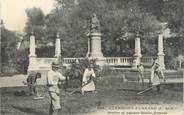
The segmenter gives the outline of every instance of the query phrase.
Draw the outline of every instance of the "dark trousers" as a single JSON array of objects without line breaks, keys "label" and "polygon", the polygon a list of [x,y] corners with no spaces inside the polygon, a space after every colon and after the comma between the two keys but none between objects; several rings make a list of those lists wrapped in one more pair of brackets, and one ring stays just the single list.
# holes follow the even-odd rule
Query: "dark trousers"
[{"label": "dark trousers", "polygon": [[49,111],[49,115],[57,115],[58,114],[58,110],[53,110],[52,107],[52,100],[50,106]]}]

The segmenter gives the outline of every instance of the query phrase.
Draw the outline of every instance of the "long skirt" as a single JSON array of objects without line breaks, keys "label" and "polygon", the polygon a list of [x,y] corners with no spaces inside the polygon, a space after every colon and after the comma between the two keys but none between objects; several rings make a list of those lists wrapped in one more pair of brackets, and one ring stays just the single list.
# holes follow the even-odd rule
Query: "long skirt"
[{"label": "long skirt", "polygon": [[152,70],[151,73],[151,82],[153,86],[159,85],[160,84],[160,80],[158,76],[155,72],[155,71]]},{"label": "long skirt", "polygon": [[[95,91],[95,85],[93,81],[90,81],[88,84],[81,88],[83,89],[80,90],[85,91]],[[83,83],[83,85],[84,85],[84,84]]]}]

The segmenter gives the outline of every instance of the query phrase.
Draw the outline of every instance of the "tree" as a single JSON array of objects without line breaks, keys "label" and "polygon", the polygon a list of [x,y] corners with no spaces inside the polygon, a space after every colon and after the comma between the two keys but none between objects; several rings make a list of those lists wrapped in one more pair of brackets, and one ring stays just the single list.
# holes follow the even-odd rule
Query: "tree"
[{"label": "tree", "polygon": [[182,0],[174,1],[176,0],[141,0],[140,5],[145,6],[145,9],[151,13],[153,13],[158,20],[162,22],[167,22],[167,29],[168,27],[171,31],[172,36],[166,39],[165,46],[165,51],[166,57],[165,55],[166,61],[166,62],[171,63],[166,65],[173,65],[173,64],[171,60],[175,58],[175,56],[182,55],[184,55],[183,51],[184,49],[184,38],[183,40],[184,32],[184,9],[183,4],[184,6],[184,1]]},{"label": "tree", "polygon": [[[36,42],[37,50],[36,50],[39,57],[50,57],[54,55],[54,51],[53,53],[54,47],[54,42],[53,38],[55,38],[55,36],[54,35],[50,36],[48,32],[51,30],[53,31],[54,30],[53,28],[49,29],[51,28],[46,28],[46,25],[47,21],[45,16],[43,12],[40,8],[39,8],[34,7],[30,9],[26,9],[26,13],[28,18],[25,28],[25,33],[27,33],[28,37],[27,35],[28,39],[26,40],[29,40],[29,37],[32,32],[34,33],[36,40]],[[55,32],[56,34],[56,31]]]},{"label": "tree", "polygon": [[[102,49],[106,57],[107,56],[117,56],[117,54],[123,55],[121,52],[123,50],[116,51],[118,45],[120,46],[123,44],[117,44],[117,39],[120,39],[126,33],[130,33],[130,36],[127,36],[127,41],[132,40],[137,32],[140,32],[142,35],[141,39],[146,39],[156,37],[156,33],[160,28],[159,23],[160,23],[154,15],[141,8],[138,0],[125,1],[121,1],[117,0],[116,1],[108,0],[78,0],[77,6],[73,0],[57,0],[57,8],[52,11],[47,17],[47,25],[48,29],[55,27],[55,31],[60,31],[62,35],[63,41],[63,48],[65,57],[71,56],[76,57],[85,56],[87,51],[87,36],[84,35],[89,31],[89,21],[92,14],[96,13],[100,21],[102,27],[101,32],[103,33],[102,42]],[[129,47],[133,45],[128,43],[128,48],[130,49],[130,52],[133,52],[133,47]],[[127,44],[125,40],[121,42]],[[54,33],[51,30],[50,33]]]},{"label": "tree", "polygon": [[26,9],[25,13],[26,12],[28,18],[25,29],[25,32],[31,34],[29,33],[33,32],[37,35],[39,36],[43,35],[44,32],[43,31],[44,24],[45,18],[43,11],[39,8],[34,7],[30,9]]},{"label": "tree", "polygon": [[17,52],[17,48],[16,50],[18,38],[15,32],[13,31],[8,30],[4,27],[2,27],[1,30],[1,45],[2,49],[1,47],[2,64],[2,71],[5,72],[14,72],[18,71],[16,69],[17,64],[16,66],[16,62],[17,56],[16,58]]}]

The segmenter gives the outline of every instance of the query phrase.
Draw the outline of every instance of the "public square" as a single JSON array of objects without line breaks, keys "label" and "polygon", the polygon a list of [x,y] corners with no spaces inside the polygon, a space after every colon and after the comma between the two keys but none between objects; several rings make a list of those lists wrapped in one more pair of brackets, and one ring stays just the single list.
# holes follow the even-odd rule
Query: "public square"
[{"label": "public square", "polygon": [[172,0],[12,0],[1,0],[0,3],[0,67],[0,114],[5,115],[184,115],[184,21],[184,0],[180,0],[176,1]]},{"label": "public square", "polygon": [[[129,73],[127,75],[128,81],[124,81],[122,74],[112,73],[104,77],[100,78],[96,85],[98,93],[94,94],[90,92],[83,95],[78,91],[70,96],[66,95],[73,90],[69,88],[67,92],[65,92],[61,88],[61,100],[62,110],[59,111],[59,114],[70,115],[96,115],[103,114],[114,115],[111,113],[107,113],[108,111],[111,112],[119,110],[120,111],[127,111],[132,110],[132,107],[140,107],[139,112],[144,110],[148,111],[148,109],[141,109],[143,108],[154,107],[158,107],[169,108],[162,111],[172,111],[166,115],[174,115],[173,111],[179,115],[182,109],[183,91],[183,83],[172,83],[174,78],[170,76],[177,76],[175,72],[173,75],[166,77],[168,84],[162,85],[161,89],[161,93],[158,94],[155,89],[152,91],[148,91],[141,95],[137,95],[137,92],[141,91],[141,83],[138,83],[136,78],[133,74]],[[49,97],[46,90],[46,86],[41,86],[42,91],[41,91],[43,95],[46,95],[45,99],[35,100],[30,96],[26,95],[16,95],[16,92],[24,91],[28,94],[28,88],[21,83],[17,83],[17,87],[8,86],[10,87],[1,87],[1,104],[2,102],[1,109],[2,115],[48,115],[49,104],[50,102]],[[22,75],[19,79],[24,80],[26,76]],[[180,72],[177,77],[180,76],[180,81],[183,79]],[[145,83],[145,88],[148,87],[148,83]],[[116,109],[119,107],[123,108],[125,109]]]}]

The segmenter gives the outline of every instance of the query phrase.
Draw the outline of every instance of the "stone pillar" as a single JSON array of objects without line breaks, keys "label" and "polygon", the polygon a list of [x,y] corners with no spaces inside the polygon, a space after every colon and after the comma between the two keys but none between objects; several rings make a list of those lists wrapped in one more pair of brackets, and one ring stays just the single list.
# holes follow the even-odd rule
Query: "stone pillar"
[{"label": "stone pillar", "polygon": [[138,35],[136,35],[135,42],[134,54],[133,59],[134,57],[133,62],[132,68],[134,69],[137,69],[137,64],[138,66],[141,62],[141,57],[142,57],[141,53],[141,49],[140,36]]},{"label": "stone pillar", "polygon": [[164,51],[163,46],[163,34],[161,33],[159,33],[158,40],[158,55],[157,53],[158,57],[158,60],[162,68],[165,69],[164,58],[164,54],[165,56],[163,49]]},{"label": "stone pillar", "polygon": [[57,58],[61,57],[61,45],[60,36],[58,32],[56,36],[55,47],[55,56],[53,56]]},{"label": "stone pillar", "polygon": [[35,36],[32,34],[30,37],[30,43],[29,52],[30,50],[29,54],[30,52],[29,56],[32,57],[36,57],[36,52],[35,48],[36,50],[35,40]]},{"label": "stone pillar", "polygon": [[28,71],[37,70],[38,69],[38,65],[36,59],[36,51],[35,38],[34,34],[31,34],[30,39],[29,53],[29,62]]}]

